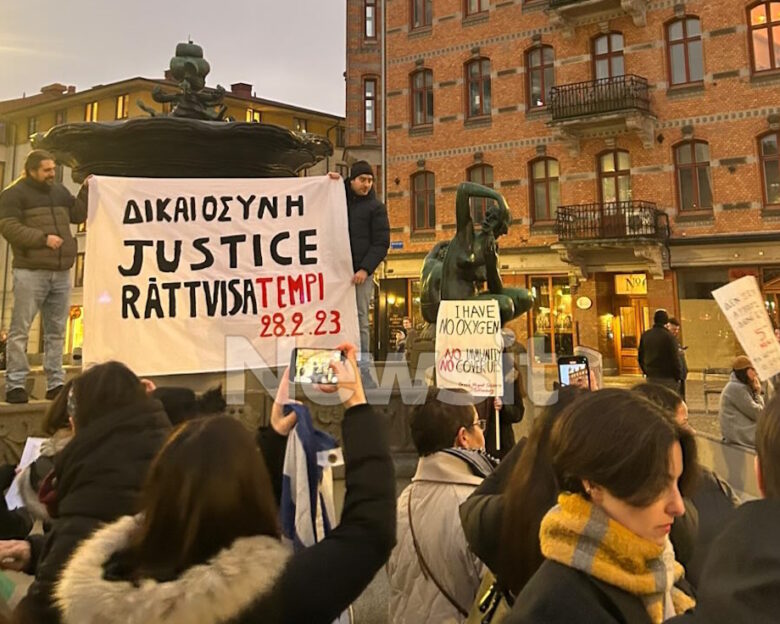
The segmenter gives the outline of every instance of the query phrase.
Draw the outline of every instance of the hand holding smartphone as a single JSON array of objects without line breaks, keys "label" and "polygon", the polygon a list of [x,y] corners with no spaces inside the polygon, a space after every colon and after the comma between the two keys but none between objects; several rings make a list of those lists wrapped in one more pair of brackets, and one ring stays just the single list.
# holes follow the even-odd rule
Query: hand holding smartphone
[{"label": "hand holding smartphone", "polygon": [[345,353],[339,349],[296,348],[292,350],[290,369],[290,378],[293,383],[303,384],[334,385],[338,383],[338,377],[331,364],[345,361]]},{"label": "hand holding smartphone", "polygon": [[590,372],[587,357],[583,356],[560,356],[557,361],[559,378],[561,386],[577,386],[591,390],[590,379]]}]

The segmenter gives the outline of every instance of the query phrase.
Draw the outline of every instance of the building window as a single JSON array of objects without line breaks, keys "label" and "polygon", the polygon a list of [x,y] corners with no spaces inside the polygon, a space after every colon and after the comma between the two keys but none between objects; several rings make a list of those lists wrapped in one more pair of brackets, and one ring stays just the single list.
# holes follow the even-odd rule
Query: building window
[{"label": "building window", "polygon": [[552,47],[547,45],[536,47],[526,52],[527,82],[527,95],[529,108],[545,107],[549,101],[550,90],[554,84],[554,52]]},{"label": "building window", "polygon": [[468,16],[480,13],[487,12],[489,9],[489,0],[466,0],[466,16]]},{"label": "building window", "polygon": [[775,206],[780,205],[780,154],[779,150],[780,138],[780,133],[776,132],[765,135],[759,139],[762,168],[764,192],[764,199],[765,205],[770,205]]},{"label": "building window", "polygon": [[336,129],[336,147],[343,148],[346,144],[346,129],[339,125]]},{"label": "building window", "polygon": [[431,70],[427,69],[422,69],[412,74],[411,81],[412,103],[412,126],[428,125],[433,123],[433,74]]},{"label": "building window", "polygon": [[[480,164],[472,167],[467,170],[467,179],[471,182],[473,182],[493,189],[493,167],[485,164]],[[496,204],[494,199],[471,197],[470,200],[471,216],[474,223],[482,223],[489,207]]]},{"label": "building window", "polygon": [[780,2],[774,1],[765,1],[753,5],[749,10],[750,33],[753,67],[754,72],[768,71],[780,68]]},{"label": "building window", "polygon": [[434,229],[435,225],[435,175],[431,172],[422,171],[415,174],[411,177],[412,199],[412,224],[414,230],[423,230]]},{"label": "building window", "polygon": [[304,133],[308,132],[308,126],[307,119],[303,118],[294,118],[294,123],[296,131]]},{"label": "building window", "polygon": [[491,114],[491,94],[490,59],[477,59],[466,64],[466,79],[468,104],[467,107],[467,117],[471,117],[486,116]]},{"label": "building window", "polygon": [[38,126],[38,121],[37,117],[32,116],[27,119],[27,136],[29,137],[33,135],[37,132]]},{"label": "building window", "polygon": [[128,118],[129,114],[129,97],[128,93],[123,95],[119,95],[116,100],[116,119],[123,119]]},{"label": "building window", "polygon": [[712,187],[708,144],[703,141],[695,141],[691,140],[679,144],[674,148],[675,164],[677,175],[679,210],[712,210]]},{"label": "building window", "polygon": [[96,101],[86,103],[85,108],[85,121],[90,122],[96,122],[98,118],[98,102]]},{"label": "building window", "polygon": [[624,150],[612,150],[598,155],[600,201],[604,204],[619,202],[626,202],[631,200],[630,159],[629,153]]},{"label": "building window", "polygon": [[66,124],[67,120],[67,109],[62,109],[55,112],[54,117],[54,126]]},{"label": "building window", "polygon": [[411,28],[415,29],[427,27],[432,24],[432,0],[411,0],[412,10],[412,21]]},{"label": "building window", "polygon": [[573,354],[574,342],[572,308],[572,295],[568,277],[564,276],[531,276],[530,281],[530,289],[534,299],[533,307],[529,315],[530,331],[529,343],[532,356],[536,362],[555,362],[556,356]]},{"label": "building window", "polygon": [[252,108],[247,108],[246,113],[246,121],[252,123],[262,123],[262,111]]},{"label": "building window", "polygon": [[687,17],[670,22],[666,27],[670,84],[676,85],[700,82],[703,80],[703,55],[700,22],[697,17]]},{"label": "building window", "polygon": [[343,179],[347,178],[349,174],[349,167],[345,164],[337,164],[336,167],[336,171],[340,174]]},{"label": "building window", "polygon": [[377,83],[376,79],[367,79],[364,83],[364,132],[367,134],[376,134],[377,130],[376,125],[376,93]]},{"label": "building window", "polygon": [[84,260],[85,254],[82,252],[77,254],[74,269],[74,288],[83,287],[84,279]]},{"label": "building window", "polygon": [[368,39],[376,39],[376,0],[364,0],[364,36]]},{"label": "building window", "polygon": [[556,219],[557,209],[560,204],[559,165],[557,159],[546,157],[533,160],[529,164],[529,175],[531,182],[531,207],[534,221],[551,221]]},{"label": "building window", "polygon": [[625,75],[625,68],[623,51],[624,45],[622,33],[608,33],[597,37],[593,41],[593,49],[594,75],[596,80],[613,78]]}]

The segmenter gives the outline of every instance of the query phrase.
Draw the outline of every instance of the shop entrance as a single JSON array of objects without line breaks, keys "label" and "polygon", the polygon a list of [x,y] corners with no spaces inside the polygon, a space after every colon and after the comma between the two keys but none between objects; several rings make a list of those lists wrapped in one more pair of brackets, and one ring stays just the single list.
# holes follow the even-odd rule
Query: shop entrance
[{"label": "shop entrance", "polygon": [[638,350],[641,334],[652,326],[647,299],[647,286],[645,274],[617,274],[615,278],[615,295],[613,303],[615,328],[613,327],[615,338],[616,358],[620,374],[642,374],[638,362]]}]

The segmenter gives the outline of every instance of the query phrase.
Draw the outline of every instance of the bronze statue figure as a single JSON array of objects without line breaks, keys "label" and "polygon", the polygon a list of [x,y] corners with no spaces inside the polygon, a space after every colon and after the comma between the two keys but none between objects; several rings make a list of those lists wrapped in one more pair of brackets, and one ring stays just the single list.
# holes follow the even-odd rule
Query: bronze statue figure
[{"label": "bronze statue figure", "polygon": [[[439,242],[424,260],[421,278],[421,304],[423,317],[430,323],[435,324],[440,300],[494,299],[499,303],[502,325],[530,309],[534,299],[527,289],[510,288],[503,285],[499,271],[497,238],[507,233],[511,217],[504,197],[492,188],[465,181],[458,186],[456,197],[456,233],[451,242]],[[492,199],[479,231],[475,231],[470,208],[471,197]]]},{"label": "bronze statue figure", "polygon": [[[210,66],[203,56],[202,47],[190,41],[186,43],[179,43],[176,48],[176,55],[170,60],[170,69],[172,77],[179,81],[180,93],[165,94],[159,86],[152,89],[152,98],[159,103],[172,103],[171,116],[210,121],[222,121],[227,109],[222,103],[225,93],[224,88],[218,85],[213,92],[205,92],[206,77],[210,71]],[[152,116],[156,116],[160,113],[138,101],[138,106]]]}]

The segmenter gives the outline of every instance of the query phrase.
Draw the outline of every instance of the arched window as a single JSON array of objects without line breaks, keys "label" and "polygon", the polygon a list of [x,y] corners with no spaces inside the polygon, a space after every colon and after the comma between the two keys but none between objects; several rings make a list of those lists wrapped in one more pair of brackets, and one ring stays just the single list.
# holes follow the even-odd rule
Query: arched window
[{"label": "arched window", "polygon": [[434,229],[435,225],[435,177],[432,172],[422,171],[411,176],[411,195],[412,201],[411,205],[412,215],[411,222],[413,231]]},{"label": "arched window", "polygon": [[429,69],[421,69],[411,74],[412,114],[411,126],[429,125],[433,123],[433,72]]},{"label": "arched window", "polygon": [[768,71],[780,68],[780,1],[763,1],[754,4],[748,9],[752,63],[754,72]]},{"label": "arched window", "polygon": [[596,80],[612,78],[623,76],[625,72],[624,56],[623,54],[624,42],[622,33],[616,32],[601,35],[593,39],[593,56],[594,76]]},{"label": "arched window", "polygon": [[[493,167],[486,164],[479,164],[471,167],[466,171],[468,180],[491,188],[493,187]],[[478,198],[472,197],[470,200],[471,213],[472,219],[475,224],[479,224],[484,220],[488,207],[495,204],[495,200],[484,198]]]},{"label": "arched window", "polygon": [[411,30],[431,26],[432,22],[432,0],[410,0],[411,4]]},{"label": "arched window", "polygon": [[705,141],[695,140],[688,140],[674,146],[674,156],[677,179],[679,210],[712,210],[712,186],[710,164],[709,146]]},{"label": "arched window", "polygon": [[695,17],[684,17],[668,23],[666,27],[666,43],[668,52],[669,72],[670,85],[676,85],[701,82],[704,76],[701,31],[700,20]]},{"label": "arched window", "polygon": [[606,204],[631,201],[630,161],[630,157],[628,152],[624,150],[612,150],[598,154],[599,191],[601,203]]},{"label": "arched window", "polygon": [[554,82],[554,51],[552,47],[547,45],[541,45],[526,51],[525,56],[527,83],[527,93],[528,109],[546,106],[549,102],[549,95]]},{"label": "arched window", "polygon": [[776,132],[772,132],[759,138],[759,152],[760,154],[765,205],[774,206],[780,205],[780,133]]},{"label": "arched window", "polygon": [[529,167],[531,211],[534,222],[555,220],[560,200],[559,171],[559,164],[556,159],[548,157],[542,157],[529,162]]},{"label": "arched window", "polygon": [[491,114],[491,95],[490,60],[485,58],[472,60],[465,67],[466,81],[467,103],[466,118],[482,116],[486,116]]}]

